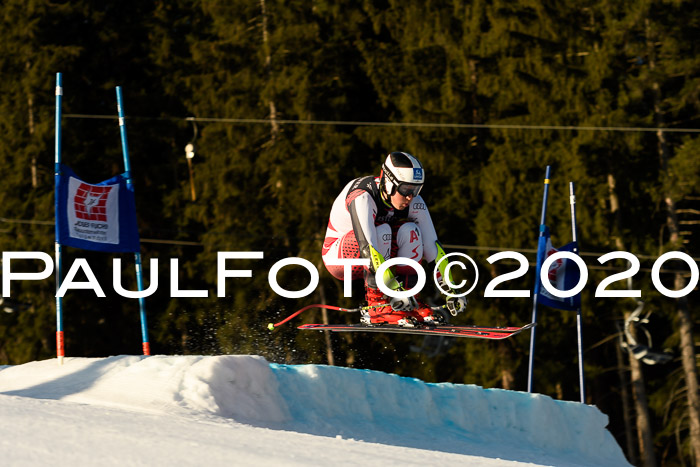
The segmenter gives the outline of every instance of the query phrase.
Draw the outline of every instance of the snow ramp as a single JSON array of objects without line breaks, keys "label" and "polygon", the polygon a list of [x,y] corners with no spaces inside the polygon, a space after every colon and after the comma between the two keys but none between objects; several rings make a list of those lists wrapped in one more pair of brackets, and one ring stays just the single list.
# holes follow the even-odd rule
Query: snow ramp
[{"label": "snow ramp", "polygon": [[547,396],[495,389],[484,389],[475,385],[437,384],[380,372],[318,365],[289,365],[271,364],[259,356],[119,356],[101,359],[68,358],[62,367],[53,359],[0,369],[0,394],[118,407],[144,412],[177,414],[194,418],[223,417],[242,423],[266,428],[486,457],[557,465],[612,466],[629,465],[617,443],[607,429],[608,418],[595,407],[572,402],[554,400]]}]

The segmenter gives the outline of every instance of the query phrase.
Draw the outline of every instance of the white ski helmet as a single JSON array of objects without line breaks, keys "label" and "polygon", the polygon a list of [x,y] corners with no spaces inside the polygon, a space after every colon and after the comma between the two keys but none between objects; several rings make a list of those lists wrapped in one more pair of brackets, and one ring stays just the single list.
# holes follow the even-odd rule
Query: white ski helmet
[{"label": "white ski helmet", "polygon": [[388,196],[393,196],[397,191],[404,196],[417,196],[421,190],[425,179],[424,169],[419,161],[413,156],[405,152],[392,152],[387,157],[382,167],[382,172],[380,178],[380,187],[384,189]]}]

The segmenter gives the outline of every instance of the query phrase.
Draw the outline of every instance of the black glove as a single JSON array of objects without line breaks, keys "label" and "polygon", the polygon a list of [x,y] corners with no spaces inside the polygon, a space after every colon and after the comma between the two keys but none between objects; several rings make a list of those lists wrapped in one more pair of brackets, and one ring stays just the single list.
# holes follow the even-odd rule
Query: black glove
[{"label": "black glove", "polygon": [[447,297],[446,302],[446,306],[452,315],[453,316],[457,316],[458,313],[465,311],[466,307],[468,301],[467,301],[466,297]]}]

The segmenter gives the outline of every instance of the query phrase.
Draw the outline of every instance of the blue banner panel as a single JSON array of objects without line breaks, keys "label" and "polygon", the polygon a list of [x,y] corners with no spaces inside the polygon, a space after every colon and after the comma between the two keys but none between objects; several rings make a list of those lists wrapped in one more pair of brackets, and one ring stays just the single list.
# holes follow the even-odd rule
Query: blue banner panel
[{"label": "blue banner panel", "polygon": [[124,173],[97,184],[90,184],[78,178],[70,168],[61,163],[60,172],[57,176],[56,203],[56,241],[60,244],[82,249],[109,252],[140,252],[140,243],[133,190],[127,185]]}]

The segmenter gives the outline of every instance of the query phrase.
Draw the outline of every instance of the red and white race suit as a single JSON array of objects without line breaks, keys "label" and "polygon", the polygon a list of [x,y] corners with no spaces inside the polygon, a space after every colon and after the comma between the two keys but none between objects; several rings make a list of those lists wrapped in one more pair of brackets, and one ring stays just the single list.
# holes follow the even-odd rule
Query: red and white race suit
[{"label": "red and white race suit", "polygon": [[[395,209],[381,197],[378,177],[368,176],[353,180],[347,184],[335,200],[332,207],[322,250],[323,261],[328,271],[335,277],[342,280],[344,276],[344,266],[328,264],[338,259],[370,258],[370,245],[386,259],[397,257],[407,258],[420,262],[422,258],[429,262],[436,260],[438,252],[436,244],[437,236],[426,204],[421,196],[416,196],[406,209],[400,211]],[[352,266],[352,279],[359,279],[363,277],[364,270],[363,266]],[[416,274],[410,266],[399,266],[393,269],[398,274]]]}]

